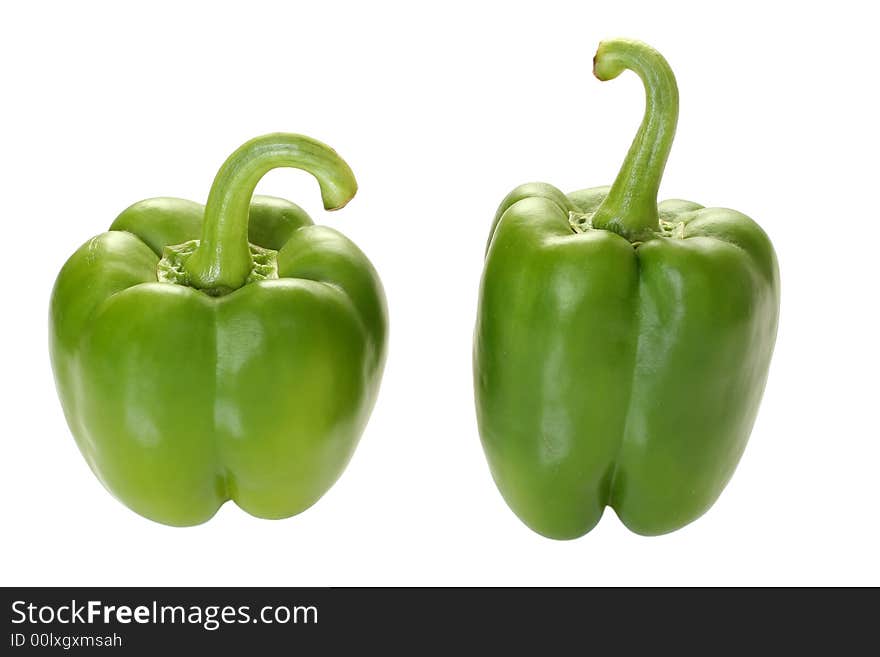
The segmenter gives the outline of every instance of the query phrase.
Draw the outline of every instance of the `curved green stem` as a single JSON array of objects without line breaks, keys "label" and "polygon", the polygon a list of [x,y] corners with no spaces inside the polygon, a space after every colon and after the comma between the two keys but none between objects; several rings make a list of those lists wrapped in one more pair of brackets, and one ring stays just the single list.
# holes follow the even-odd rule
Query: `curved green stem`
[{"label": "curved green stem", "polygon": [[607,196],[592,217],[592,227],[615,231],[633,242],[640,241],[659,230],[657,196],[661,179],[674,137],[678,116],[678,91],[674,75],[665,59],[655,50],[646,44],[631,40],[617,39],[601,42],[594,58],[594,76],[603,81],[614,79],[627,68],[633,71],[643,80],[646,93],[646,107],[644,117],[622,166]]},{"label": "curved green stem", "polygon": [[257,183],[270,170],[279,167],[291,167],[305,170],[316,178],[319,184],[324,208],[331,211],[341,208],[356,194],[357,185],[352,171],[333,149],[319,141],[297,134],[274,133],[255,138],[241,146],[225,161],[214,180],[206,205],[202,237],[198,247],[184,265],[192,286],[215,293],[222,293],[234,290],[243,285],[253,266],[248,241],[248,226],[250,202]]}]

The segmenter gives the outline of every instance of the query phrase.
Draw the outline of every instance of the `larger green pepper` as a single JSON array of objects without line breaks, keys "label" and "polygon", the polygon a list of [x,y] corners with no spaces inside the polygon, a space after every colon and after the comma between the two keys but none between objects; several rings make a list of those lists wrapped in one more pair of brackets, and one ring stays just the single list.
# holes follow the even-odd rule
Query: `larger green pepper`
[{"label": "larger green pepper", "polygon": [[317,501],[340,475],[351,456],[377,396],[384,360],[387,322],[384,293],[379,278],[365,255],[338,231],[313,224],[302,208],[282,199],[252,195],[258,180],[273,167],[286,166],[306,170],[317,178],[326,210],[342,208],[358,190],[351,170],[331,148],[300,135],[274,134],[252,140],[235,152],[219,170],[206,205],[169,197],[145,200],[126,209],[107,231],[88,241],[63,265],[50,300],[50,346],[57,387],[69,426],[89,466],[108,489],[133,510],[153,520],[173,525],[192,525],[208,520],[228,498],[258,517],[279,518],[298,513]]},{"label": "larger green pepper", "polygon": [[712,505],[732,475],[748,440],[765,384],[776,333],[779,302],[778,266],[770,240],[757,224],[739,212],[676,199],[657,204],[657,192],[678,119],[678,92],[673,73],[661,55],[643,43],[615,39],[599,45],[593,71],[600,80],[611,80],[628,68],[641,76],[648,94],[644,119],[614,185],[564,194],[550,184],[534,183],[521,186],[505,198],[497,212],[486,257],[475,337],[475,394],[481,438],[496,483],[511,508],[527,525],[546,536],[563,539],[580,536],[593,528],[608,505],[631,530],[647,536],[672,531],[697,518]]}]

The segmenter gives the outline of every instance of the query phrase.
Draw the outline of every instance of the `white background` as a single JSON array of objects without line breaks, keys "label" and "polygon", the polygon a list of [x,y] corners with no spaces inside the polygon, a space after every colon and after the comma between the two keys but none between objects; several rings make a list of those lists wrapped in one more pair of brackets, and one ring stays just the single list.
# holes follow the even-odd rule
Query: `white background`
[{"label": "white background", "polygon": [[[7,585],[421,585],[880,584],[878,381],[878,127],[876,22],[862,3],[505,2],[387,2],[169,3],[6,3],[0,11],[2,258],[0,503],[2,507],[0,583]],[[616,36],[640,37],[663,52],[677,73],[681,94],[681,122],[660,195],[737,208],[761,222],[777,246],[783,281],[781,325],[768,387],[748,449],[729,487],[704,518],[671,535],[650,539],[631,534],[609,510],[597,528],[580,540],[558,543],[533,534],[508,510],[491,480],[476,430],[472,396],[471,342],[483,248],[492,215],[503,196],[518,183],[543,179],[567,191],[611,182],[641,118],[644,91],[632,73],[602,84],[591,76],[591,59],[599,39]],[[322,212],[316,184],[302,171],[273,171],[258,190],[290,198],[355,240],[372,259],[385,282],[391,317],[390,355],[378,404],[353,460],[339,482],[309,511],[284,521],[255,520],[229,502],[210,523],[191,529],[168,528],[140,518],[110,496],[89,471],[66,427],[54,389],[47,351],[47,309],[54,276],[69,255],[135,200],[161,194],[203,200],[224,157],[249,138],[270,131],[302,132],[331,144],[350,163],[361,185],[355,201],[334,216]]]}]

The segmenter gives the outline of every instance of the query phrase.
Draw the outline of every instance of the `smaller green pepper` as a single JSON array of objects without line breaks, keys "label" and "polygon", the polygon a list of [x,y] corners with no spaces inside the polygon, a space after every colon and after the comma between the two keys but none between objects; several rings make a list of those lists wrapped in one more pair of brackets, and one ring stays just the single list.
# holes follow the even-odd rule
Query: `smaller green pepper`
[{"label": "smaller green pepper", "polygon": [[583,535],[595,526],[610,505],[629,529],[648,536],[672,531],[696,519],[713,504],[732,475],[747,442],[760,403],[775,341],[779,306],[779,275],[775,253],[768,237],[754,221],[737,211],[678,200],[657,201],[657,193],[678,120],[678,88],[666,59],[644,43],[614,39],[599,44],[593,71],[600,80],[611,80],[629,68],[641,77],[648,97],[643,121],[613,185],[565,193],[546,183],[530,183],[516,188],[502,201],[492,226],[481,287],[474,350],[474,377],[479,430],[494,479],[510,507],[531,529],[559,540]]},{"label": "smaller green pepper", "polygon": [[249,141],[229,157],[216,176],[206,206],[176,198],[147,199],[127,208],[107,231],[87,241],[63,266],[52,294],[50,314],[50,350],[59,396],[71,430],[89,466],[109,491],[137,513],[169,525],[191,525],[207,521],[229,498],[256,517],[281,518],[296,514],[313,504],[338,478],[352,455],[376,399],[384,363],[387,325],[384,291],[374,268],[356,245],[332,228],[316,226],[302,209],[286,200],[252,195],[260,178],[272,168],[284,166],[306,170],[317,178],[326,210],[342,208],[358,189],[349,166],[330,147],[302,135],[272,134]]}]

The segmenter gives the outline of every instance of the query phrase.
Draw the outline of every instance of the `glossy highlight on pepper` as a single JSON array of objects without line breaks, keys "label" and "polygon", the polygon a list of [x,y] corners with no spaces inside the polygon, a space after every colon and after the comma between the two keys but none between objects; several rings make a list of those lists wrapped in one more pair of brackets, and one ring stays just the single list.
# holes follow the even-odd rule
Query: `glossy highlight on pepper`
[{"label": "glossy highlight on pepper", "polygon": [[511,509],[532,529],[551,538],[568,539],[586,534],[598,523],[606,506],[612,507],[626,526],[639,534],[654,535],[676,530],[699,517],[715,502],[733,473],[747,443],[763,392],[776,336],[779,307],[779,276],[776,256],[767,235],[753,220],[736,211],[676,199],[657,203],[657,193],[678,120],[678,88],[670,67],[658,52],[641,42],[619,39],[600,43],[594,62],[594,75],[603,82],[631,69],[643,80],[647,97],[644,118],[614,184],[565,194],[546,183],[530,183],[516,188],[501,202],[491,231],[482,278],[474,347],[475,400],[482,442],[495,482]]},{"label": "glossy highlight on pepper", "polygon": [[138,202],[121,213],[107,231],[89,240],[66,262],[55,283],[50,306],[50,352],[58,393],[70,428],[90,468],[109,491],[137,513],[164,524],[184,526],[206,522],[229,499],[254,516],[277,519],[297,514],[317,501],[341,475],[366,424],[378,392],[386,351],[387,315],[384,291],[374,267],[354,243],[330,227],[316,226],[302,208],[284,199],[253,195],[256,184],[273,167],[295,167],[316,177],[326,210],[342,208],[358,189],[350,167],[327,145],[302,135],[277,133],[250,140],[228,158],[215,179],[206,206],[177,198],[156,198]]}]

